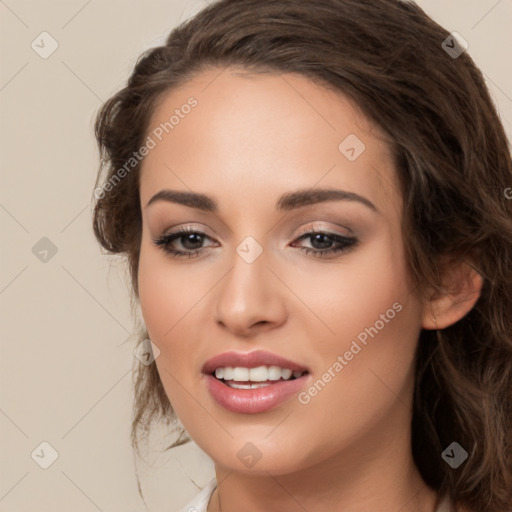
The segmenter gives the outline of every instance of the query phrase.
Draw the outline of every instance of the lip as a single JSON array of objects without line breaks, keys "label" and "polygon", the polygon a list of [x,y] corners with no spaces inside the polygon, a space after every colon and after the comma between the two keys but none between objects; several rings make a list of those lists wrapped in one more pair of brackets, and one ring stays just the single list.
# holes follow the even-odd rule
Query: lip
[{"label": "lip", "polygon": [[[205,375],[206,386],[213,399],[222,407],[232,412],[246,414],[260,413],[277,407],[305,387],[310,375],[308,368],[300,364],[273,353],[258,350],[249,353],[231,352],[222,353],[208,360],[203,366],[202,371]],[[229,366],[233,367],[240,366],[250,368],[258,367],[263,365],[268,366],[275,365],[295,371],[307,372],[302,376],[293,380],[286,381],[282,380],[275,381],[267,386],[255,389],[238,389],[230,387],[216,378],[212,374],[216,368]]]},{"label": "lip", "polygon": [[207,388],[211,395],[219,405],[232,412],[246,414],[252,414],[264,412],[274,408],[278,406],[305,387],[310,374],[306,374],[301,377],[290,381],[278,381],[265,387],[254,389],[236,389],[228,386],[210,374],[205,376]]},{"label": "lip", "polygon": [[237,352],[232,351],[222,353],[208,360],[203,366],[201,371],[206,374],[210,374],[214,372],[217,367],[237,367],[235,366],[253,368],[264,365],[269,366],[273,365],[291,369],[293,371],[309,371],[308,368],[300,364],[273,353],[261,350],[258,350],[247,353]]}]

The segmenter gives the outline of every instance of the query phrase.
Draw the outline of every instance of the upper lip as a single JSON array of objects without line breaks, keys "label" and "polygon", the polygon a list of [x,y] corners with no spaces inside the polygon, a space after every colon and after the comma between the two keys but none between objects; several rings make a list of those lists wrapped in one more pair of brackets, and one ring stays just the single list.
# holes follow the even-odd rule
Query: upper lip
[{"label": "upper lip", "polygon": [[306,367],[298,363],[273,353],[261,350],[257,350],[249,352],[238,352],[232,351],[219,354],[206,361],[202,368],[202,372],[206,374],[210,374],[220,367],[239,367],[254,368],[260,366],[278,366],[283,368],[287,368],[293,371],[309,371]]}]

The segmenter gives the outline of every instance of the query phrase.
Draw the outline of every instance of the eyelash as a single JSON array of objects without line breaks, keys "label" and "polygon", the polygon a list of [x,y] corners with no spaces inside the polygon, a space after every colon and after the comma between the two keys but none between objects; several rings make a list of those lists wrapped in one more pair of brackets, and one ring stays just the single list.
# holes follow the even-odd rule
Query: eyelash
[{"label": "eyelash", "polygon": [[[340,244],[338,248],[325,249],[324,250],[305,247],[299,248],[306,254],[310,254],[320,258],[335,254],[339,254],[347,252],[357,244],[358,240],[353,237],[347,237],[319,230],[312,229],[298,237],[296,241],[307,239],[319,234],[324,236],[334,242]],[[181,228],[172,233],[166,234],[152,241],[167,253],[176,258],[192,258],[200,256],[201,249],[182,251],[172,248],[171,245],[173,241],[182,238],[186,235],[195,234],[209,238],[205,233],[193,228]]]}]

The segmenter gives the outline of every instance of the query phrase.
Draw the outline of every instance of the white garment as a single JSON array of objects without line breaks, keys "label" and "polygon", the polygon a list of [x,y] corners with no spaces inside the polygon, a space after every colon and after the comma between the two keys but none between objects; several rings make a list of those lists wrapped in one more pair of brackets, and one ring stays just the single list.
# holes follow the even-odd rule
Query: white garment
[{"label": "white garment", "polygon": [[[207,512],[207,507],[210,499],[216,487],[216,480],[214,477],[195,498],[195,499],[179,512]],[[453,512],[451,501],[448,496],[445,496],[440,503],[435,512]]]},{"label": "white garment", "polygon": [[180,512],[206,512],[209,501],[217,485],[215,476],[193,500],[186,507],[182,508]]}]

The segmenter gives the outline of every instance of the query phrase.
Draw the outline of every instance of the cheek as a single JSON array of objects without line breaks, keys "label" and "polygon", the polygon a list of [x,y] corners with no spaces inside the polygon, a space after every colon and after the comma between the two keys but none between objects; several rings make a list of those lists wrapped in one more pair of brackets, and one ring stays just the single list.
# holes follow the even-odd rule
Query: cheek
[{"label": "cheek", "polygon": [[169,281],[166,277],[166,271],[162,266],[158,258],[155,258],[149,250],[145,250],[142,246],[140,256],[138,272],[139,299],[142,313],[150,338],[158,344],[158,340],[162,340],[166,332],[172,327],[174,318],[172,312],[176,310],[177,301],[174,293],[170,293],[170,285]]},{"label": "cheek", "polygon": [[198,276],[192,276],[192,271],[175,265],[162,255],[161,250],[147,247],[143,243],[140,256],[138,274],[139,299],[144,320],[151,338],[158,342],[172,339],[171,335],[177,325],[185,318],[188,313],[201,299],[204,294],[204,287],[198,286]]},{"label": "cheek", "polygon": [[[310,323],[316,322],[319,334],[326,341],[321,345],[312,345],[315,351],[324,349],[328,352],[342,349],[361,333],[361,338],[364,342],[366,329],[376,326],[381,338],[397,335],[405,322],[417,327],[419,310],[414,302],[406,272],[406,264],[404,252],[396,247],[391,236],[384,236],[372,243],[372,247],[350,253],[340,259],[339,263],[328,265],[318,264],[316,272],[303,272],[299,277],[290,275],[289,279],[294,282],[294,291],[310,309]],[[405,332],[400,338],[406,338]]]},{"label": "cheek", "polygon": [[202,364],[200,347],[201,340],[205,339],[204,324],[198,317],[204,318],[208,291],[215,286],[216,274],[204,266],[193,264],[177,264],[159,250],[144,244],[141,249],[138,273],[139,299],[143,318],[149,337],[161,351],[156,363],[165,389],[177,410],[184,390],[178,383],[186,384],[187,389],[193,389],[201,375],[200,370]]},{"label": "cheek", "polygon": [[[414,356],[421,325],[421,305],[412,292],[407,278],[404,254],[394,250],[387,244],[376,244],[372,250],[351,255],[330,274],[317,273],[313,276],[303,276],[300,295],[308,298],[307,304],[316,316],[310,315],[303,325],[308,334],[308,352],[315,355],[315,379],[301,403],[308,402],[305,406],[311,413],[312,417],[323,417],[326,411],[338,420],[337,425],[359,424],[360,428],[376,419],[386,411],[401,392],[409,389],[414,361]],[[351,420],[347,423],[347,411],[351,411]]]},{"label": "cheek", "polygon": [[[187,404],[187,395],[183,396],[183,382],[188,390],[193,387],[189,381],[194,374],[190,370],[190,365],[194,364],[191,358],[191,341],[197,333],[192,332],[190,322],[194,309],[204,293],[200,294],[193,282],[183,269],[177,270],[160,252],[150,247],[141,246],[138,274],[139,300],[143,318],[149,337],[161,352],[155,362],[166,393],[173,407],[179,413]],[[181,406],[183,399],[186,403]],[[182,364],[187,360],[187,365]]]}]

